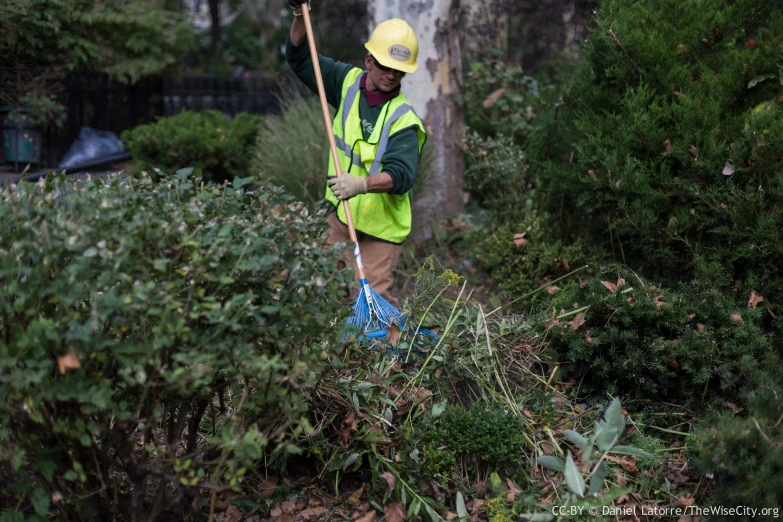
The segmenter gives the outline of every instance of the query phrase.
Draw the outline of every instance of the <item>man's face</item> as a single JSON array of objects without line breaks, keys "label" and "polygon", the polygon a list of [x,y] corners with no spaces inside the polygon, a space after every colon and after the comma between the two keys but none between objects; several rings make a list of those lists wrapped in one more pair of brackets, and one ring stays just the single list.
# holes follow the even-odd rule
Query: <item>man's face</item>
[{"label": "man's face", "polygon": [[378,90],[384,92],[389,92],[397,88],[406,73],[385,67],[375,60],[372,55],[367,55],[365,59],[365,63],[368,74],[368,91]]}]

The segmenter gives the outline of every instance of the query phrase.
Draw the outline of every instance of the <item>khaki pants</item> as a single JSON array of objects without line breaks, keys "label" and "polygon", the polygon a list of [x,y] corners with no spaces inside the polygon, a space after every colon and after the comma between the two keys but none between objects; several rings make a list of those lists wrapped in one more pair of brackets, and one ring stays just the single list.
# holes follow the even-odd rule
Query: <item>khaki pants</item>
[{"label": "khaki pants", "polygon": [[[390,291],[393,280],[393,272],[397,266],[402,249],[401,245],[384,242],[367,236],[357,231],[358,240],[366,277],[371,288],[389,302],[394,308],[399,308],[399,301],[390,295]],[[360,279],[353,254],[353,246],[349,234],[347,226],[339,221],[336,212],[332,212],[327,219],[329,226],[329,235],[325,245],[330,246],[342,242],[347,243],[346,248],[337,264],[339,269],[343,270],[347,266],[353,266],[355,273],[355,282]],[[358,295],[359,289],[358,285],[354,285],[350,292],[354,300]]]}]

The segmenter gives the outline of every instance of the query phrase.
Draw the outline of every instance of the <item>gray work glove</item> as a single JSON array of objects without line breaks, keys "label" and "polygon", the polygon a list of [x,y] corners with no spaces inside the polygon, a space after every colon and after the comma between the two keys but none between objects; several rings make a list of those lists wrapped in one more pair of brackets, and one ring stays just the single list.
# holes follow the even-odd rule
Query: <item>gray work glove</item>
[{"label": "gray work glove", "polygon": [[328,179],[328,185],[337,199],[340,200],[346,200],[358,195],[368,193],[366,178],[354,176],[348,174],[344,174],[334,178]]}]

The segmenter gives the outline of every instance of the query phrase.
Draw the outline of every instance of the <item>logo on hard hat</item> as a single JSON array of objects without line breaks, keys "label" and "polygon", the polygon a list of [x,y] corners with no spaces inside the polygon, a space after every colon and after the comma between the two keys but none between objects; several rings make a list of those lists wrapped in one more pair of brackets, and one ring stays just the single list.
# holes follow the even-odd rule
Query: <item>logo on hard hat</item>
[{"label": "logo on hard hat", "polygon": [[408,61],[411,57],[411,51],[406,47],[399,44],[390,46],[388,50],[389,56],[398,61]]}]

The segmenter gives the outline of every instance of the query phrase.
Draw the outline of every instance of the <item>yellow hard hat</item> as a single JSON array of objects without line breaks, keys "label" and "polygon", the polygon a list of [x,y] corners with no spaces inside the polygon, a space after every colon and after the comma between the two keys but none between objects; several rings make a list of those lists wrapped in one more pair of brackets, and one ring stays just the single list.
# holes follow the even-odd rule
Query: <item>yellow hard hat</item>
[{"label": "yellow hard hat", "polygon": [[369,41],[365,44],[366,48],[381,65],[407,73],[413,73],[417,69],[418,41],[415,33],[411,26],[402,19],[395,18],[380,23],[371,34]]}]

